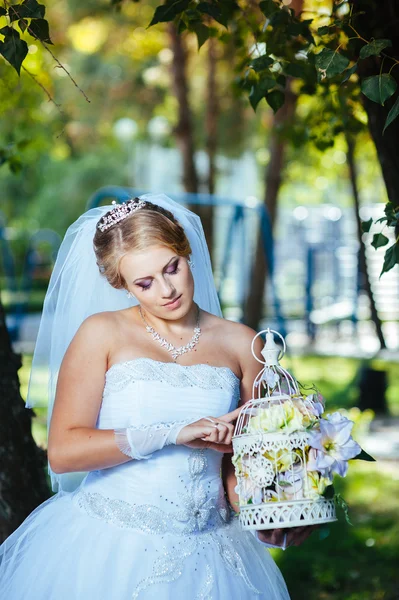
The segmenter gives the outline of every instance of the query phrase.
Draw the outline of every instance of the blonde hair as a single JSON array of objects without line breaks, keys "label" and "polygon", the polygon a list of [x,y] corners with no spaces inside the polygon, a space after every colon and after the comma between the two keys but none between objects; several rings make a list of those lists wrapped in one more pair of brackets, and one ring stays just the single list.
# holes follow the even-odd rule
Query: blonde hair
[{"label": "blonde hair", "polygon": [[146,201],[146,205],[133,213],[115,225],[103,232],[97,229],[93,241],[95,254],[100,271],[114,288],[119,289],[126,287],[126,283],[119,270],[120,261],[124,255],[131,251],[148,249],[150,246],[157,245],[165,246],[180,256],[187,257],[191,254],[191,247],[183,228],[171,212],[159,206]]}]

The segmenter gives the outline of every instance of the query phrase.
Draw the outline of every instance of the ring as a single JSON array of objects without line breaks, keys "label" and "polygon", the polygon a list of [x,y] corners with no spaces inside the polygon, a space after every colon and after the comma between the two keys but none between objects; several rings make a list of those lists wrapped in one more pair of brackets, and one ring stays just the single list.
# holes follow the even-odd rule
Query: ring
[{"label": "ring", "polygon": [[210,421],[214,426],[214,427],[218,429],[218,425],[215,421],[210,418],[206,417],[204,417],[204,419]]},{"label": "ring", "polygon": [[286,547],[287,537],[287,533],[285,533],[284,536],[283,543],[281,547],[284,550],[286,550],[287,546]]}]

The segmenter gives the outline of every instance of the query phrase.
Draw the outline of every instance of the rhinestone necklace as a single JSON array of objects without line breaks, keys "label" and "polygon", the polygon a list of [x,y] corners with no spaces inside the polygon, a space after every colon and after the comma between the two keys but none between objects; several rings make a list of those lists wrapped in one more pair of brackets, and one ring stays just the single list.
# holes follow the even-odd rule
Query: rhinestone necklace
[{"label": "rhinestone necklace", "polygon": [[142,320],[145,326],[147,332],[151,334],[154,340],[155,340],[164,348],[169,352],[170,352],[175,363],[179,356],[192,350],[198,342],[201,334],[201,330],[199,325],[200,319],[200,310],[197,305],[197,313],[196,324],[194,328],[194,332],[192,337],[190,341],[185,345],[177,348],[160,335],[150,324],[146,321],[142,312],[141,306],[139,306],[139,313]]}]

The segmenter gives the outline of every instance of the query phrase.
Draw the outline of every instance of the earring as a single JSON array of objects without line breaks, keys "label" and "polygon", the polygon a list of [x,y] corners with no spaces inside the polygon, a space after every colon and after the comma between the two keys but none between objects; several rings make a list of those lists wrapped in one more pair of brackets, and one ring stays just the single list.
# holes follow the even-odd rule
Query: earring
[{"label": "earring", "polygon": [[188,258],[187,261],[188,264],[191,270],[192,269],[194,268],[194,263],[190,256],[189,260]]},{"label": "earring", "polygon": [[133,298],[133,294],[128,290],[126,290],[126,294],[129,299],[132,298]]}]

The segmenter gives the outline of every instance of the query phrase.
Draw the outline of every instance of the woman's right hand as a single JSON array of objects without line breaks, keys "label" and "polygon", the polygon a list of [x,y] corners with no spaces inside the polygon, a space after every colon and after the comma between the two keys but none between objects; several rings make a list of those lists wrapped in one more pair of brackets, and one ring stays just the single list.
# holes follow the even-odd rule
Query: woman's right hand
[{"label": "woman's right hand", "polygon": [[232,452],[232,438],[234,431],[234,425],[231,423],[236,420],[242,408],[238,408],[233,411],[219,417],[204,417],[182,428],[177,437],[176,445],[185,445],[196,448],[208,448],[222,452]]}]

